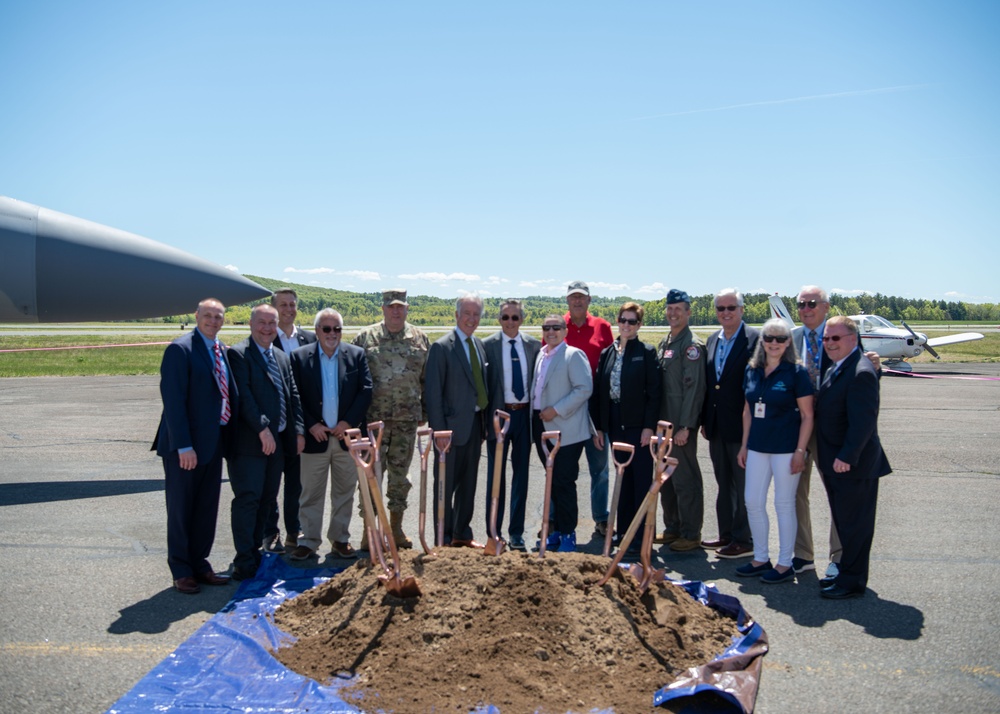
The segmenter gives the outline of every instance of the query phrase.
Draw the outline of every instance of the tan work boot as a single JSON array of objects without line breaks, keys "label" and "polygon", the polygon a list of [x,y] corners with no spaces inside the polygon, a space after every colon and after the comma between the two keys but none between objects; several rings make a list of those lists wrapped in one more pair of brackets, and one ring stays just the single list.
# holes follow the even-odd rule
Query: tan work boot
[{"label": "tan work boot", "polygon": [[395,541],[397,548],[410,549],[413,545],[411,539],[407,537],[402,527],[403,512],[394,511],[390,513],[390,522],[393,538]]}]

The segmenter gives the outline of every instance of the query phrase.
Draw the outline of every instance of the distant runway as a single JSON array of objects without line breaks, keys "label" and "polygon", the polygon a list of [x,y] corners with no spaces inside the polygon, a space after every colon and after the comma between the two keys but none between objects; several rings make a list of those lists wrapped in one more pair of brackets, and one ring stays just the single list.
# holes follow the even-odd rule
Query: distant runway
[{"label": "distant runway", "polygon": [[[703,580],[739,598],[771,638],[758,700],[757,712],[994,712],[1000,710],[1000,618],[996,615],[1000,570],[1000,381],[883,378],[880,430],[894,473],[882,480],[869,591],[863,599],[832,603],[818,598],[817,573],[804,573],[795,583],[770,586],[733,575],[740,561],[720,561],[704,550],[678,555],[663,549],[658,558],[670,577]],[[106,709],[228,601],[235,587],[208,588],[196,597],[173,592],[165,555],[165,512],[160,461],[148,450],[160,413],[157,377],[0,379],[0,557],[4,572],[0,635],[0,712],[98,712]],[[830,516],[819,479],[813,479],[812,509],[819,575],[826,566],[824,547]],[[233,555],[228,509],[231,492],[225,482],[212,565],[225,571]],[[1000,364],[920,364],[917,371],[939,376],[970,375],[1000,376]],[[704,536],[715,536],[715,486],[704,440],[698,445],[706,492]],[[592,536],[586,469],[578,482],[581,520],[577,538],[587,551],[598,553],[600,545]],[[533,535],[539,523],[543,470],[533,465],[528,530]],[[485,457],[474,527],[477,538],[485,537]],[[405,527],[415,536],[417,492],[413,490]],[[777,546],[772,518],[772,550]]]}]

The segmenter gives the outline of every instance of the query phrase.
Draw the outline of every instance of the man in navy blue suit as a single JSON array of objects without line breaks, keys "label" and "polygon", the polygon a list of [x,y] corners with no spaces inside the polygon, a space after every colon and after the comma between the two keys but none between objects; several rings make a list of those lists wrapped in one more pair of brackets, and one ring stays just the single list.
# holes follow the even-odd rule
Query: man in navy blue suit
[{"label": "man in navy blue suit", "polygon": [[228,460],[228,469],[233,495],[231,506],[231,525],[236,555],[231,577],[237,581],[255,576],[262,558],[260,550],[267,518],[273,512],[283,467],[290,455],[297,457],[304,447],[304,425],[298,391],[292,376],[289,358],[284,352],[273,348],[278,322],[278,311],[270,305],[260,304],[252,310],[250,319],[251,337],[230,348],[228,355],[240,396],[239,427],[232,455]]},{"label": "man in navy blue suit", "polygon": [[225,585],[230,579],[216,575],[208,560],[214,542],[221,485],[222,461],[235,430],[239,405],[237,388],[227,361],[226,348],[216,337],[224,322],[225,308],[218,299],[208,298],[199,303],[196,313],[196,328],[173,342],[166,349],[162,360],[160,388],[164,412],[152,447],[163,460],[167,511],[168,562],[176,590],[187,595],[200,592],[200,584]]},{"label": "man in navy blue suit", "polygon": [[827,321],[822,345],[831,363],[823,378],[816,399],[817,464],[827,491],[834,523],[843,547],[837,577],[821,579],[821,596],[831,599],[846,599],[864,595],[869,572],[870,551],[874,534],[879,478],[890,473],[891,468],[882,449],[877,430],[879,407],[879,382],[875,366],[860,352],[857,325],[847,316],[837,316]]}]

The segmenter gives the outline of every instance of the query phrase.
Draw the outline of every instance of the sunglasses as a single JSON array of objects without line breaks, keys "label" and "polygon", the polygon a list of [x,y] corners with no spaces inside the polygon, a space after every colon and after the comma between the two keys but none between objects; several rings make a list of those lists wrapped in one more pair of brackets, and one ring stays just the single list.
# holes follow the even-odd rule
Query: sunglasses
[{"label": "sunglasses", "polygon": [[838,342],[842,339],[846,339],[851,335],[836,335],[824,334],[823,339],[825,341]]},{"label": "sunglasses", "polygon": [[633,318],[618,317],[618,324],[627,324],[633,326],[638,325],[640,320]]},{"label": "sunglasses", "polygon": [[322,332],[327,333],[333,332],[339,334],[342,332],[343,328],[340,326],[334,326],[324,325],[320,328]]},{"label": "sunglasses", "polygon": [[564,329],[564,326],[556,325],[543,325],[541,328],[543,332],[556,331],[560,331]]},{"label": "sunglasses", "polygon": [[719,306],[717,304],[716,308],[717,312],[721,312],[728,311],[732,312],[737,310],[739,306],[735,305]]},{"label": "sunglasses", "polygon": [[763,341],[766,343],[776,342],[780,344],[783,344],[788,341],[789,337],[784,335],[772,335],[766,334],[762,336]]},{"label": "sunglasses", "polygon": [[500,319],[505,322],[510,320],[516,322],[521,320],[521,317],[518,315],[513,315],[503,314]]},{"label": "sunglasses", "polygon": [[806,301],[798,301],[797,306],[799,310],[807,308],[813,309],[817,307],[818,304],[822,304],[822,301],[813,299]]}]

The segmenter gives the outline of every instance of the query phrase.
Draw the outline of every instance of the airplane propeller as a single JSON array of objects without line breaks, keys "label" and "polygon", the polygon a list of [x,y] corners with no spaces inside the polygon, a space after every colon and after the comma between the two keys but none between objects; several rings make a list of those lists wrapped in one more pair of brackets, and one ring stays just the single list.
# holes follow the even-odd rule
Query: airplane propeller
[{"label": "airplane propeller", "polygon": [[936,359],[940,359],[940,357],[936,351],[928,344],[925,336],[918,335],[905,321],[901,321],[901,323],[913,336],[918,341],[923,340],[921,346]]}]

